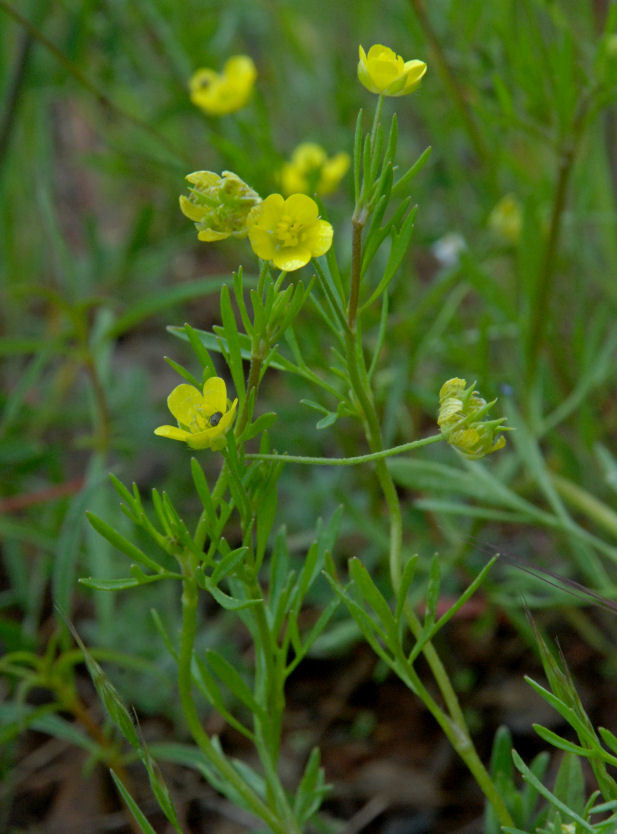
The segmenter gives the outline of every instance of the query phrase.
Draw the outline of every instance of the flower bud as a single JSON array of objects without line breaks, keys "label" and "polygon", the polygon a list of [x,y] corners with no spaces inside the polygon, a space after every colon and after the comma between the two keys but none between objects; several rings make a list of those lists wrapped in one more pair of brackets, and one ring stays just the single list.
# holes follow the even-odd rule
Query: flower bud
[{"label": "flower bud", "polygon": [[474,460],[479,459],[505,446],[505,438],[500,432],[510,430],[503,425],[505,418],[499,418],[489,421],[482,420],[497,400],[487,403],[471,385],[468,389],[465,379],[454,378],[444,382],[439,395],[440,406],[437,421],[447,442],[467,458]]},{"label": "flower bud", "polygon": [[206,241],[217,241],[231,236],[241,238],[247,235],[247,217],[251,209],[261,201],[259,195],[234,173],[226,170],[221,176],[209,171],[198,171],[185,176],[191,186],[189,198],[183,195],[179,198],[181,212],[195,223],[199,240]]}]

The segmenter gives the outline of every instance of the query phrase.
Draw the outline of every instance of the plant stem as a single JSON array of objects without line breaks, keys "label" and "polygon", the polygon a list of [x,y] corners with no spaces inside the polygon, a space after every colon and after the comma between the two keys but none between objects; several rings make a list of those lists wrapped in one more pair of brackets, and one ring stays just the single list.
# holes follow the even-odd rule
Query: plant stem
[{"label": "plant stem", "polygon": [[410,0],[412,6],[426,37],[435,59],[438,70],[444,83],[449,90],[453,100],[458,109],[476,154],[480,161],[484,164],[490,163],[491,155],[483,139],[467,102],[462,88],[447,61],[439,40],[433,28],[425,8],[423,0]]},{"label": "plant stem", "polygon": [[234,788],[254,814],[265,822],[275,834],[291,834],[289,827],[278,819],[263,801],[244,780],[225,756],[217,750],[201,723],[192,694],[192,659],[197,623],[197,584],[188,567],[183,565],[184,578],[182,601],[182,629],[181,644],[178,662],[178,684],[181,706],[193,739],[210,762],[224,779]]},{"label": "plant stem", "polygon": [[366,217],[364,210],[362,210],[357,218],[355,214],[352,220],[352,255],[350,296],[348,310],[348,325],[350,330],[355,332],[357,313],[359,301],[359,293],[361,277],[362,249],[362,235]]},{"label": "plant stem", "polygon": [[153,137],[163,146],[178,160],[184,162],[181,155],[175,147],[147,121],[137,116],[128,110],[116,104],[84,74],[78,66],[64,55],[56,45],[51,41],[32,23],[15,9],[5,0],[0,0],[0,9],[11,17],[33,38],[46,48],[72,77],[83,87],[94,96],[97,102],[109,111],[130,122]]},{"label": "plant stem", "polygon": [[[285,704],[279,667],[275,660],[278,647],[267,620],[264,602],[251,608],[260,640],[255,642],[255,650],[257,654],[261,653],[263,663],[255,662],[256,676],[255,693],[262,710],[260,714],[253,715],[256,744],[261,761],[264,767],[267,785],[281,819],[284,819],[290,834],[300,834],[293,813],[277,772],[277,763],[279,754],[283,712]],[[250,596],[256,599],[264,597],[256,577],[248,586]]]},{"label": "plant stem", "polygon": [[245,455],[246,459],[260,460],[299,464],[340,466],[360,464],[380,460],[397,455],[438,442],[444,438],[442,434],[437,434],[365,455],[355,456],[345,458],[300,456],[283,454],[266,454],[250,453]]},{"label": "plant stem", "polygon": [[532,304],[530,325],[526,347],[526,381],[528,390],[535,376],[538,357],[543,345],[547,326],[549,301],[552,293],[555,264],[563,216],[566,205],[568,188],[577,152],[583,132],[591,96],[581,100],[572,128],[563,143],[558,165],[558,172],[554,195],[549,229],[540,269],[537,292]]},{"label": "plant stem", "polygon": [[[440,707],[435,703],[416,676],[415,689],[444,731],[456,751],[464,761],[503,825],[514,825],[510,815],[495,785],[479,757],[471,739],[456,693],[440,658],[432,643],[428,642],[422,650],[447,707],[449,715],[444,714]],[[361,408],[368,442],[373,454],[383,451],[381,432],[358,334],[349,332],[346,336],[347,362],[351,384]],[[391,580],[395,595],[400,587],[402,571],[402,515],[397,491],[383,456],[375,460],[376,473],[389,511],[390,529],[389,563]],[[417,640],[422,632],[422,626],[411,606],[407,602],[403,610],[411,632]]]}]

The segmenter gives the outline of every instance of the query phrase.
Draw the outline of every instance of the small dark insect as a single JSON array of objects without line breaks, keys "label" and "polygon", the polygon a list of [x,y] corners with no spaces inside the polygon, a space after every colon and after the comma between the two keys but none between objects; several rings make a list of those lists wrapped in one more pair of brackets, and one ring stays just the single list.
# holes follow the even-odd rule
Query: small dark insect
[{"label": "small dark insect", "polygon": [[218,425],[222,417],[223,416],[221,412],[214,412],[209,419],[209,420],[211,427],[214,427]]}]

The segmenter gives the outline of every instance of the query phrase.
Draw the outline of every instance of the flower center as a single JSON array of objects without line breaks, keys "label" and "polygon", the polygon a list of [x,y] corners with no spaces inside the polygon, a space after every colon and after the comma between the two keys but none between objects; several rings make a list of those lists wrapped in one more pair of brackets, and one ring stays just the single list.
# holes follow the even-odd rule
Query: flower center
[{"label": "flower center", "polygon": [[202,407],[196,407],[191,416],[191,421],[188,428],[193,433],[201,432],[210,427],[210,422],[208,418],[205,414]]},{"label": "flower center", "polygon": [[299,222],[294,220],[289,214],[283,214],[275,229],[275,234],[279,241],[285,246],[298,246],[300,235],[303,229],[303,225]]}]

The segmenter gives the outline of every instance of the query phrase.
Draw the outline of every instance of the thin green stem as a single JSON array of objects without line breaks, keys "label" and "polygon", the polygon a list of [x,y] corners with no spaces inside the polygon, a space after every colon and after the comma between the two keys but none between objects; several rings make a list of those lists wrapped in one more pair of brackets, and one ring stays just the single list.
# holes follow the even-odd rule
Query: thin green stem
[{"label": "thin green stem", "polygon": [[223,754],[219,752],[202,726],[192,694],[192,660],[197,624],[197,583],[185,566],[184,572],[185,576],[182,599],[182,630],[180,651],[178,661],[178,684],[181,706],[193,739],[210,762],[220,774],[239,794],[254,814],[265,822],[275,834],[289,834],[290,830],[287,824],[280,821],[262,800],[244,780]]},{"label": "thin green stem", "polygon": [[63,54],[54,43],[47,38],[37,27],[24,17],[5,0],[0,0],[0,9],[10,16],[36,40],[50,52],[66,71],[70,75],[84,88],[94,96],[98,103],[108,110],[136,126],[153,137],[177,159],[183,161],[181,155],[166,137],[156,131],[149,122],[140,118],[133,113],[116,104],[82,72],[80,68]]},{"label": "thin green stem", "polygon": [[[438,722],[476,780],[480,788],[493,806],[498,817],[503,825],[513,825],[510,815],[496,787],[481,761],[471,739],[456,693],[440,658],[431,642],[427,642],[422,650],[448,709],[449,716],[445,715],[424,689],[416,686],[416,690]],[[362,351],[357,334],[349,333],[346,340],[348,367],[351,382],[362,409],[369,445],[374,453],[383,451],[381,433]],[[397,491],[385,461],[380,456],[375,463],[377,476],[388,507],[390,523],[390,537],[389,564],[392,585],[396,595],[399,591],[402,572],[402,515]],[[415,638],[419,639],[422,632],[422,626],[411,606],[407,602],[403,610],[410,629]]]},{"label": "thin green stem", "polygon": [[537,359],[544,343],[549,314],[548,308],[552,294],[555,266],[563,216],[566,207],[568,187],[585,125],[591,95],[581,100],[572,128],[563,143],[558,165],[558,171],[552,207],[550,224],[540,268],[536,296],[533,300],[531,311],[530,325],[526,347],[526,376],[528,389],[537,371]]},{"label": "thin green stem", "polygon": [[457,108],[477,156],[484,165],[490,163],[491,154],[483,139],[464,94],[463,90],[450,66],[424,6],[423,0],[409,0],[423,30],[432,52],[439,72],[444,83],[448,89]]},{"label": "thin green stem", "polygon": [[347,322],[340,302],[329,285],[327,278],[323,269],[316,259],[314,258],[313,263],[323,291],[330,303],[339,321],[343,328],[347,328]]},{"label": "thin green stem", "polygon": [[[293,812],[281,783],[276,767],[279,754],[283,712],[285,703],[279,666],[276,662],[278,647],[267,620],[264,603],[251,607],[252,613],[260,640],[255,642],[255,651],[261,654],[264,663],[256,662],[256,695],[262,709],[259,715],[253,715],[256,744],[265,772],[268,787],[281,818],[285,820],[289,833],[299,832]],[[251,597],[255,599],[264,598],[257,579],[248,584],[248,590]]]},{"label": "thin green stem", "polygon": [[350,295],[347,320],[349,329],[355,331],[358,307],[361,278],[362,254],[362,237],[364,225],[366,221],[366,214],[363,209],[357,218],[355,214],[352,220],[352,254]]},{"label": "thin green stem", "polygon": [[400,445],[368,454],[343,458],[301,456],[281,454],[263,454],[253,453],[245,455],[246,459],[261,460],[268,461],[299,464],[340,466],[355,465],[375,461],[405,453],[437,442],[445,438],[442,434],[436,434]]}]

